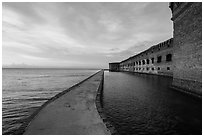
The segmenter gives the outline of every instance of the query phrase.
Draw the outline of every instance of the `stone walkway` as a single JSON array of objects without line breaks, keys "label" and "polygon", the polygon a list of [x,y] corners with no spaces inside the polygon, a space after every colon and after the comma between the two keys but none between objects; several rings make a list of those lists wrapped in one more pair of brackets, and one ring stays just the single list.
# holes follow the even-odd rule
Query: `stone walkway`
[{"label": "stone walkway", "polygon": [[45,106],[31,122],[26,129],[24,133],[25,134],[36,135],[34,134],[41,135],[87,135],[89,134],[94,135],[98,135],[110,134],[110,131],[108,130],[100,117],[96,108],[95,102],[97,91],[103,75],[102,71],[95,75],[67,93]]}]

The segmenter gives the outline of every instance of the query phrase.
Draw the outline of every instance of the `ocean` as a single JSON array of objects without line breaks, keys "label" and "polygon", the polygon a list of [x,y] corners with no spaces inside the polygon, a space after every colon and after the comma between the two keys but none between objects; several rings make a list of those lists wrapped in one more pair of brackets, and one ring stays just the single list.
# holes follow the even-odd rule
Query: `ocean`
[{"label": "ocean", "polygon": [[53,69],[41,68],[43,69],[38,68],[30,69],[32,68],[16,69],[2,69],[2,134],[11,134],[20,127],[25,120],[45,102],[49,99],[57,94],[81,81],[91,75],[97,72],[99,70],[89,69],[91,70],[85,69]]}]

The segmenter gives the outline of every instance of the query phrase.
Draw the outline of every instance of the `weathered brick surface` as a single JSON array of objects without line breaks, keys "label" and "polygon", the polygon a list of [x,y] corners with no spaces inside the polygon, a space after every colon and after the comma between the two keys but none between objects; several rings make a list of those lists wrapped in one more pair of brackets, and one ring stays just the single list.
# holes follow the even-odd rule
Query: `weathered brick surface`
[{"label": "weathered brick surface", "polygon": [[[173,39],[168,39],[170,40],[165,41],[153,46],[146,50],[136,55],[125,60],[120,62],[120,71],[125,71],[138,73],[142,73],[153,74],[169,76],[173,76],[173,69],[172,64],[173,60],[169,61],[166,61],[166,55],[171,54],[172,56],[173,52]],[[162,57],[161,62],[157,63],[157,57],[160,56]],[[152,62],[151,58],[154,58],[154,62]],[[142,61],[145,61],[145,64],[142,63]],[[147,61],[149,58],[149,63],[147,63]],[[141,62],[141,64],[138,64],[138,62]]]},{"label": "weathered brick surface", "polygon": [[[173,10],[174,33],[174,39],[173,44],[174,46],[173,51],[174,49],[173,60],[174,60],[173,81],[172,85],[178,87],[200,94],[201,94],[202,90],[202,3],[181,3],[181,5],[181,6],[176,9]],[[183,7],[182,4],[184,5]]]},{"label": "weathered brick surface", "polygon": [[119,63],[115,62],[113,63],[109,63],[109,71],[119,71]]}]

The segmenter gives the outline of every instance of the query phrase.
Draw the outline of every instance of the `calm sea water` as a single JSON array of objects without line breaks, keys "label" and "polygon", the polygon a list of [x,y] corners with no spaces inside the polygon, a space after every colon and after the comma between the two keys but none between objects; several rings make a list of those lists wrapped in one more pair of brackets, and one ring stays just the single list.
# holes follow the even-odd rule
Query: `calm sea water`
[{"label": "calm sea water", "polygon": [[86,70],[56,69],[2,69],[2,126],[2,134],[10,134],[21,126],[22,122],[27,118],[38,108],[45,102],[49,99],[54,96],[58,93],[70,87],[79,82],[98,71],[99,70]]},{"label": "calm sea water", "polygon": [[169,87],[172,81],[172,78],[170,78],[159,76],[136,74],[135,75],[126,73],[118,72],[105,72],[104,86],[103,99],[103,104],[102,104],[104,113],[107,115],[107,120],[111,122],[118,132],[120,134],[130,134],[141,135],[146,134],[150,135],[173,134],[202,134],[202,99],[197,99],[183,93],[174,90]]}]

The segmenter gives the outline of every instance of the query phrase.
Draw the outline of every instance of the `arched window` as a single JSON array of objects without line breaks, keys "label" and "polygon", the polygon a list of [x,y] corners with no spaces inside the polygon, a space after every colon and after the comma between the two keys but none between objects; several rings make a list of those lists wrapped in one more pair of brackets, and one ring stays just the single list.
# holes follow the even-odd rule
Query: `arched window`
[{"label": "arched window", "polygon": [[172,54],[167,54],[166,57],[166,61],[172,61]]},{"label": "arched window", "polygon": [[145,65],[145,60],[142,60],[143,65]]},{"label": "arched window", "polygon": [[157,59],[157,63],[160,63],[162,59],[162,56],[158,56]]},{"label": "arched window", "polygon": [[167,70],[170,70],[170,67],[167,67]]},{"label": "arched window", "polygon": [[153,65],[154,62],[154,58],[151,58],[152,62]]},{"label": "arched window", "polygon": [[149,59],[147,59],[147,64],[149,64]]}]

